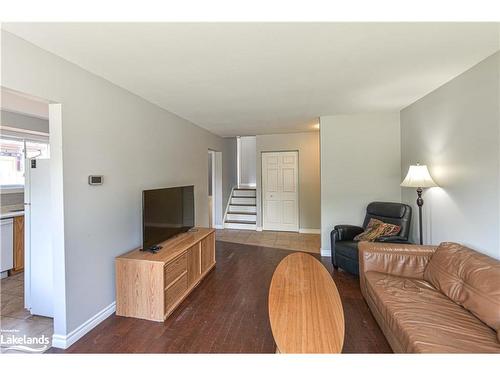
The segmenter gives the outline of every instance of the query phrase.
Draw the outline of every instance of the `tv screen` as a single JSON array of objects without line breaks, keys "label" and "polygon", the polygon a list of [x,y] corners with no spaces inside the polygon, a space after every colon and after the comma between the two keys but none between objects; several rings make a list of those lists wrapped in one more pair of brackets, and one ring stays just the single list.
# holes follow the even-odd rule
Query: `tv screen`
[{"label": "tv screen", "polygon": [[180,233],[185,232],[194,226],[194,186],[185,186],[183,187],[178,187],[148,190],[143,190],[143,250],[147,250],[172,237]]}]

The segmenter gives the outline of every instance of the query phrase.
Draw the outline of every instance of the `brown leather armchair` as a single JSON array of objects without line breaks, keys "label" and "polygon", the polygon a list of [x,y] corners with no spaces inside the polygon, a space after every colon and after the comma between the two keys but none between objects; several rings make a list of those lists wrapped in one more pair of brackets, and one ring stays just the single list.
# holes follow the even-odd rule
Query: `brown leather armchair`
[{"label": "brown leather armchair", "polygon": [[362,293],[372,312],[393,350],[398,353],[500,353],[500,261],[474,251],[456,243],[443,243],[437,247],[402,244],[392,244],[360,242],[359,249],[360,285]]}]

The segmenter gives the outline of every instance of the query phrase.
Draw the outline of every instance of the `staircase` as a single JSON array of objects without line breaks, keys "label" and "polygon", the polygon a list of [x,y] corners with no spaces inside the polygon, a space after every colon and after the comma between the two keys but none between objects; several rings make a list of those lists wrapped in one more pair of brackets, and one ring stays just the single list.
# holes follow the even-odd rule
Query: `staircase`
[{"label": "staircase", "polygon": [[256,230],[256,189],[244,188],[234,188],[225,220],[224,228],[238,229]]}]

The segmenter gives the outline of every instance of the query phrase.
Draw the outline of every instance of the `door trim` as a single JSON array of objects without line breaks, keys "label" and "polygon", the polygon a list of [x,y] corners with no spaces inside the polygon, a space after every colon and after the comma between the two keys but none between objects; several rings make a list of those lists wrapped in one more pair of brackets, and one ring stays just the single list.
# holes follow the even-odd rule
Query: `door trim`
[{"label": "door trim", "polygon": [[[299,177],[300,169],[300,155],[299,150],[295,149],[296,150],[261,151],[260,159],[261,169],[261,184],[260,188],[261,202],[260,213],[262,220],[262,226],[259,230],[282,231],[299,232],[300,224],[300,187],[299,183],[300,179]],[[295,180],[296,184],[296,201],[297,223],[296,227],[293,228],[293,230],[280,228],[278,227],[266,225],[265,214],[264,216],[265,208],[264,179],[263,176],[264,170],[263,166],[264,160],[263,154],[276,153],[287,153],[292,152],[296,153],[297,157],[297,171]]]}]

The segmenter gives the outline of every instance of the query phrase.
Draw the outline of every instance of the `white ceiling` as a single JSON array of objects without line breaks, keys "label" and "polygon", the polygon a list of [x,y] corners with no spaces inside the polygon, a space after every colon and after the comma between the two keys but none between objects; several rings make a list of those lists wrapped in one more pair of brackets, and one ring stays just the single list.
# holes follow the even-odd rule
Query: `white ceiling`
[{"label": "white ceiling", "polygon": [[474,65],[499,49],[499,23],[227,23],[36,23],[3,23],[3,28],[92,72],[170,111],[222,136],[265,134],[310,130],[321,115],[400,110]]}]

